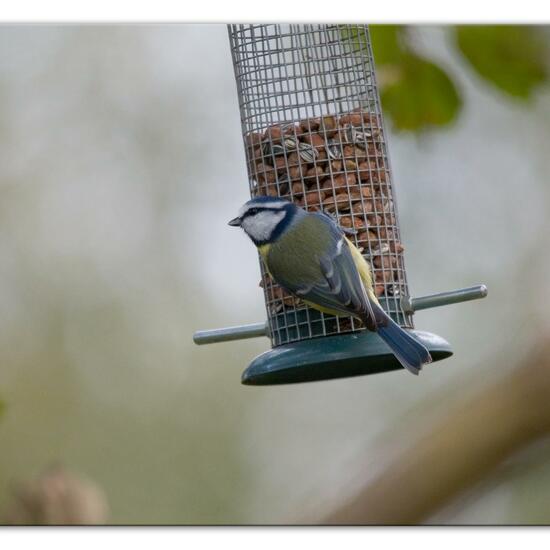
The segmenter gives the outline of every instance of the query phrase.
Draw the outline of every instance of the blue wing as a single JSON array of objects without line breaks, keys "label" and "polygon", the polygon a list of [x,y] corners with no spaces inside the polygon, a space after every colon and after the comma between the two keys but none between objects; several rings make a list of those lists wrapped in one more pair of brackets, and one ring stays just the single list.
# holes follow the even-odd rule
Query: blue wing
[{"label": "blue wing", "polygon": [[[372,308],[346,239],[342,231],[328,216],[321,214],[309,214],[301,226],[293,230],[295,234],[290,238],[282,238],[279,246],[273,245],[268,258],[268,268],[275,279],[282,287],[308,302],[343,315],[351,315],[360,318],[370,324],[369,320],[374,320]],[[287,261],[283,262],[278,258],[292,256],[294,265],[290,266]],[[286,250],[280,249],[286,246]]]}]

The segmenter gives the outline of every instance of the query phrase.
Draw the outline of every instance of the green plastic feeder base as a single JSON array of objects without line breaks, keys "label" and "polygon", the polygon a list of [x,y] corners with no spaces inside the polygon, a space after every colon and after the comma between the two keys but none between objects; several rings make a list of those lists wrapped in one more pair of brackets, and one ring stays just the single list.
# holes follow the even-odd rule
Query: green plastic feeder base
[{"label": "green plastic feeder base", "polygon": [[[248,385],[273,385],[315,381],[372,374],[394,370],[403,368],[385,343],[376,333],[363,331],[354,333],[304,340],[276,347],[256,357],[242,375],[242,383]],[[409,330],[412,334],[424,344],[430,352],[434,362],[449,357],[453,353],[449,343],[440,336],[425,331]]]}]

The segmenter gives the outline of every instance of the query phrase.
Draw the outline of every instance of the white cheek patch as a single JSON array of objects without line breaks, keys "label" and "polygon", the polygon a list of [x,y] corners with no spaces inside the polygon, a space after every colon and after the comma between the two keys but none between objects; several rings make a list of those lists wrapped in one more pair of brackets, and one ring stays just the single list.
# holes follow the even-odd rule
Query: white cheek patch
[{"label": "white cheek patch", "polygon": [[255,241],[269,241],[272,234],[279,222],[285,217],[286,213],[283,211],[275,212],[265,210],[267,211],[262,211],[255,215],[245,218],[242,223],[242,227]]}]

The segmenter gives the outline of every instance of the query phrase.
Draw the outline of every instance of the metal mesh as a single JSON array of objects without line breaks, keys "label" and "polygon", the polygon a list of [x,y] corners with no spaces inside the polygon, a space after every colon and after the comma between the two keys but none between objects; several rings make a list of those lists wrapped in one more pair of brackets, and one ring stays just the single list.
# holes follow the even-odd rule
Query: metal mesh
[{"label": "metal mesh", "polygon": [[[372,267],[376,293],[384,309],[402,326],[413,328],[412,318],[403,311],[399,299],[408,293],[395,201],[367,25],[274,25],[229,25],[229,34],[236,78],[249,177],[251,196],[266,195],[283,197],[310,211],[323,210],[333,215],[339,224],[350,231],[348,237],[360,250]],[[271,280],[262,263],[262,279],[273,346],[309,338],[362,330],[361,323],[355,319],[322,314],[289,295]]]}]

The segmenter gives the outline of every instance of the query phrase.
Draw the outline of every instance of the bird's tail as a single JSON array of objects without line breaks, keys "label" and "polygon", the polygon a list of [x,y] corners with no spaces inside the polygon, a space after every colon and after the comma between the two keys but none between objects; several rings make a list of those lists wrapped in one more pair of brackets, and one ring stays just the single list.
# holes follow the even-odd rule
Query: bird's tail
[{"label": "bird's tail", "polygon": [[417,376],[423,364],[432,362],[432,358],[426,347],[392,320],[377,303],[371,301],[373,312],[375,317],[376,331],[387,344],[390,348],[403,367]]}]

